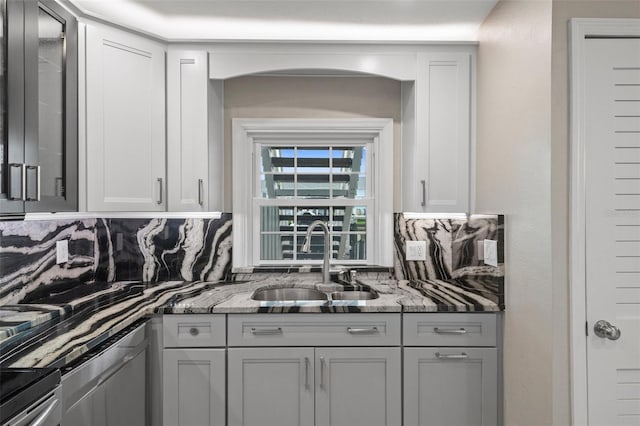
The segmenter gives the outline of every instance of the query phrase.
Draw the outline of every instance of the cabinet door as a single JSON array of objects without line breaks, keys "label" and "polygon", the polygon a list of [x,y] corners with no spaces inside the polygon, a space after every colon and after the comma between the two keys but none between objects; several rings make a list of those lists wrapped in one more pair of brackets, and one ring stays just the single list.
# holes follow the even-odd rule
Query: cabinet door
[{"label": "cabinet door", "polygon": [[225,424],[225,349],[164,349],[163,354],[163,424],[169,426],[217,426]]},{"label": "cabinet door", "polygon": [[401,424],[401,361],[400,348],[390,348],[371,347],[367,348],[317,348],[315,352],[316,382],[316,426],[396,426]]},{"label": "cabinet door", "polygon": [[469,212],[470,166],[470,107],[471,91],[470,54],[466,53],[441,54],[418,54],[418,76],[414,83],[403,83],[403,134],[402,149],[403,165],[402,169],[403,211],[422,212]]},{"label": "cabinet door", "polygon": [[78,188],[77,95],[77,68],[77,26],[75,18],[53,1],[38,0],[27,0],[25,4],[25,156],[26,212],[69,211],[77,210]]},{"label": "cabinet door", "polygon": [[0,129],[1,142],[0,147],[0,212],[6,213],[77,210],[77,172],[78,168],[77,115],[77,24],[75,18],[55,2],[48,0],[8,1],[5,9],[3,1],[0,5],[3,20],[2,31],[0,54],[2,65],[0,72]]},{"label": "cabinet door", "polygon": [[203,51],[193,51],[169,50],[167,62],[167,104],[168,108],[167,121],[168,134],[167,139],[168,167],[168,211],[208,211],[208,205],[208,90],[207,53]]},{"label": "cabinet door", "polygon": [[0,5],[2,9],[2,45],[2,81],[3,101],[0,107],[2,114],[2,143],[0,147],[0,163],[2,167],[0,171],[0,213],[19,213],[24,211],[25,185],[23,177],[24,155],[24,52],[23,44],[24,35],[24,3],[17,1],[2,1]]},{"label": "cabinet door", "polygon": [[404,426],[493,426],[497,425],[497,352],[496,348],[404,348]]},{"label": "cabinet door", "polygon": [[105,410],[106,426],[142,425],[146,425],[146,349],[136,355],[133,359],[129,360],[119,371],[112,376],[103,384],[105,397]]},{"label": "cabinet door", "polygon": [[228,367],[229,376],[228,391],[229,403],[228,407],[229,419],[229,426],[306,426],[313,425],[314,411],[313,357],[315,352],[310,348],[229,348],[228,353],[229,360]]},{"label": "cabinet door", "polygon": [[86,27],[86,106],[87,206],[89,211],[164,211],[166,207],[165,102],[165,52],[163,46],[147,39],[95,24]]}]

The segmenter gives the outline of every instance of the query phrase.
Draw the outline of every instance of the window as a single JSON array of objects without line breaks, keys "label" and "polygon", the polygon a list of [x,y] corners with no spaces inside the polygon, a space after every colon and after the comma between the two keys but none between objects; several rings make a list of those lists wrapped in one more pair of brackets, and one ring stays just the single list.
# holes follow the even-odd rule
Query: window
[{"label": "window", "polygon": [[342,264],[391,264],[392,210],[392,121],[385,119],[355,120],[322,120],[234,119],[233,143],[234,267],[240,266],[320,263],[324,253],[324,236],[320,228],[315,229],[311,238],[311,250],[307,254],[301,251],[308,227],[316,219],[326,223],[330,232],[332,262]]}]

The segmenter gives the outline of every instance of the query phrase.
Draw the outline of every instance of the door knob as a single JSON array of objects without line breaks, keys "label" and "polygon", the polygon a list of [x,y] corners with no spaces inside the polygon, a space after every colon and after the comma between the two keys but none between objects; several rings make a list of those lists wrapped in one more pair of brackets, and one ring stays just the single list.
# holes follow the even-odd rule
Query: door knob
[{"label": "door knob", "polygon": [[595,323],[594,328],[595,335],[601,338],[606,338],[610,340],[616,340],[620,338],[621,333],[620,329],[612,324],[605,320],[600,320]]}]

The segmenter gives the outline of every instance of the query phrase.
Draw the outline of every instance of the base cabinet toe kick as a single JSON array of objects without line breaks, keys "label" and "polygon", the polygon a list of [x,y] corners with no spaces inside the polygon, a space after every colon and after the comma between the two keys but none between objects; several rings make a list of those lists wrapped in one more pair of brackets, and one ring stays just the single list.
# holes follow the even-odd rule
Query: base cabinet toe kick
[{"label": "base cabinet toe kick", "polygon": [[501,426],[501,352],[500,313],[335,313],[329,314],[176,314],[162,316],[162,416],[164,426],[208,425],[213,426],[286,426],[290,425],[319,426],[425,426],[434,425]]}]

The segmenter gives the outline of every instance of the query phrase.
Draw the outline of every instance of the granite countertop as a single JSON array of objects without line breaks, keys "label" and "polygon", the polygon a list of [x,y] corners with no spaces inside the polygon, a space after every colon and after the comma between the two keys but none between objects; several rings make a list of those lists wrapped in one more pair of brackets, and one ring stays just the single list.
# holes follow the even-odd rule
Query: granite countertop
[{"label": "granite countertop", "polygon": [[136,322],[154,314],[210,313],[263,313],[324,312],[328,313],[389,312],[452,312],[499,311],[504,309],[491,291],[491,278],[445,281],[435,280],[413,281],[399,281],[392,279],[388,272],[370,272],[359,274],[357,287],[347,285],[347,289],[371,288],[380,297],[365,302],[324,304],[320,306],[280,306],[252,300],[250,295],[257,289],[263,287],[314,287],[328,292],[341,288],[340,284],[321,284],[321,275],[317,273],[268,273],[238,274],[235,282],[174,281],[145,284],[139,282],[87,283],[76,291],[54,295],[43,295],[43,299],[32,303],[0,307],[0,367],[64,367]]}]

